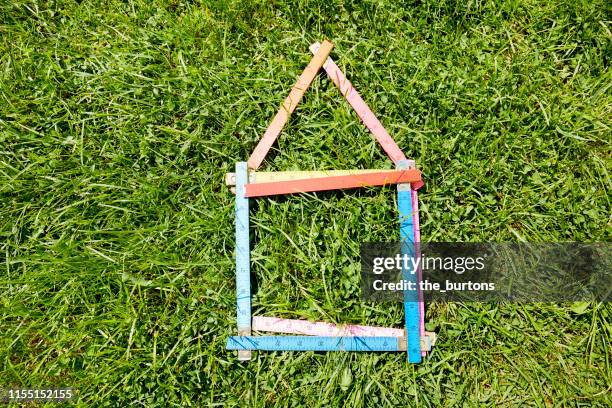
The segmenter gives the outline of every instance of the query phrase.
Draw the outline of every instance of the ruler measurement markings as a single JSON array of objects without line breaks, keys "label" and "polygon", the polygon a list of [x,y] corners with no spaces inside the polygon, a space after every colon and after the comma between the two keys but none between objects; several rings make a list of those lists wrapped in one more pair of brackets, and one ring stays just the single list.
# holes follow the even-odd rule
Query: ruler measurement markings
[{"label": "ruler measurement markings", "polygon": [[[347,336],[370,337],[405,337],[405,330],[393,328],[374,326],[355,325],[351,324],[339,325],[333,323],[321,322],[311,322],[306,320],[290,319],[262,316],[252,316],[252,330],[277,333],[316,336]],[[430,350],[435,340],[435,333],[426,331],[422,333],[420,342],[422,353]]]},{"label": "ruler measurement markings", "polygon": [[[407,341],[408,361],[412,363],[417,363],[421,362],[420,338],[419,324],[420,316],[418,304],[418,291],[404,290],[404,301],[405,321]],[[413,213],[412,200],[411,193],[412,189],[409,183],[404,183],[397,186],[399,218],[400,222],[400,230],[401,252],[414,258],[414,236]],[[417,275],[404,268],[402,272],[403,279],[418,285]],[[399,162],[397,167],[403,169],[407,168],[413,163],[407,160],[403,160]]]},{"label": "ruler measurement markings", "polygon": [[248,160],[248,166],[252,169],[257,169],[261,164],[268,152],[270,148],[281,132],[288,119],[290,114],[294,111],[304,94],[316,76],[319,70],[329,55],[333,47],[332,43],[328,41],[324,41],[320,48],[311,60],[300,76],[279,110],[266,130],[264,134]]},{"label": "ruler measurement markings", "polygon": [[[326,170],[304,171],[290,171],[268,172],[259,172],[251,171],[249,174],[249,183],[252,184],[271,182],[305,179],[316,178],[363,174],[393,172],[398,171],[395,169],[353,169],[351,170]],[[235,186],[235,173],[226,173],[225,178],[225,182],[227,186]]]},{"label": "ruler measurement markings", "polygon": [[[344,74],[331,58],[328,56],[323,66],[328,76],[337,87],[350,105],[383,148],[391,160],[396,164],[405,159],[406,157],[368,106]],[[321,46],[319,43],[315,43],[310,46],[311,53],[317,54]]]},{"label": "ruler measurement markings", "polygon": [[246,197],[257,197],[282,194],[288,194],[331,190],[338,189],[357,188],[371,186],[380,186],[389,184],[406,183],[414,182],[420,180],[420,171],[413,169],[407,169],[390,172],[361,174],[307,179],[265,183],[250,184],[246,185]]},{"label": "ruler measurement markings", "polygon": [[232,350],[256,350],[279,351],[403,351],[402,341],[405,345],[405,339],[396,337],[369,337],[347,336],[233,336],[228,339],[226,348]]},{"label": "ruler measurement markings", "polygon": [[[236,192],[235,223],[236,245],[236,280],[237,302],[237,316],[238,334],[243,335],[251,335],[251,299],[250,276],[250,251],[249,228],[249,200],[245,196],[245,186],[248,182],[247,162],[238,162],[236,165]],[[238,359],[243,360],[251,360],[251,352],[247,350],[239,351]]]},{"label": "ruler measurement markings", "polygon": [[333,323],[319,322],[312,322],[304,320],[288,319],[259,316],[253,316],[253,330],[266,331],[273,331],[278,333],[297,334],[325,336],[355,336],[370,337],[374,336],[391,337],[402,337],[404,333],[403,329],[357,325],[338,325]]},{"label": "ruler measurement markings", "polygon": [[[415,247],[417,259],[421,257],[420,238],[420,224],[419,215],[418,192],[412,185],[411,193],[411,197],[413,212],[413,224]],[[424,320],[425,316],[424,295],[419,286],[418,291],[419,323],[419,331],[422,338],[426,334],[425,327],[425,322]],[[419,263],[417,270],[417,282],[422,282],[423,276],[421,264]],[[426,352],[422,350],[421,355],[425,357]]]}]

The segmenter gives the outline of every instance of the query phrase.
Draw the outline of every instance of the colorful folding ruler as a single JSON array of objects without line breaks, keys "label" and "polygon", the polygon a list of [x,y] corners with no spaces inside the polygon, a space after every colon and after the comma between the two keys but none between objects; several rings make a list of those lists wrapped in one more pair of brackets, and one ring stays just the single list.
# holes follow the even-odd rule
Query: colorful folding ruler
[{"label": "colorful folding ruler", "polygon": [[[416,170],[414,161],[407,159],[397,145],[342,72],[329,56],[333,46],[331,42],[325,41],[309,46],[314,56],[283,103],[247,162],[237,162],[235,173],[226,174],[226,185],[234,186],[235,198],[237,315],[238,335],[229,337],[226,347],[231,350],[238,350],[238,359],[250,360],[252,350],[302,351],[407,351],[409,362],[416,363],[431,349],[435,341],[435,333],[426,332],[424,326],[424,305],[422,292],[404,291],[405,328],[401,329],[355,325],[338,326],[330,323],[284,319],[251,315],[250,263],[249,232],[249,199],[254,197],[397,184],[398,204],[402,253],[418,256],[420,242],[417,189],[423,185],[420,172]],[[343,170],[276,172],[257,172],[272,145],[321,67],[336,86],[396,166],[396,170]],[[403,278],[416,283],[421,280],[421,271],[403,270]],[[279,335],[252,336],[252,330],[285,334]]]}]

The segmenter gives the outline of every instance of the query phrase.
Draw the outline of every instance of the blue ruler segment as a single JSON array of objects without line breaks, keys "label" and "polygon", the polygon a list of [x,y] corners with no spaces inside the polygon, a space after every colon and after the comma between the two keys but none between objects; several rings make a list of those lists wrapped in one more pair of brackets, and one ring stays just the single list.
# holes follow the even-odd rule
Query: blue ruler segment
[{"label": "blue ruler segment", "polygon": [[[416,269],[410,268],[403,268],[402,273],[403,279],[409,282],[414,282],[414,290],[404,290],[404,300],[405,322],[407,341],[408,361],[412,363],[420,363],[422,360],[420,346],[420,339],[419,328],[420,314],[419,310],[417,285],[419,284],[416,273]],[[406,254],[412,257],[416,257],[413,215],[413,210],[411,194],[411,187],[410,183],[398,184],[398,204],[400,227],[400,235],[401,251],[402,255]],[[399,169],[405,169],[409,167],[409,160],[401,160],[396,167]]]},{"label": "blue ruler segment", "polygon": [[280,351],[401,351],[405,349],[400,346],[401,338],[395,337],[361,337],[347,336],[341,337],[319,336],[233,336],[228,339],[226,348],[230,350],[257,350]]},{"label": "blue ruler segment", "polygon": [[250,275],[250,253],[249,230],[249,200],[245,196],[245,186],[248,182],[248,171],[246,162],[237,162],[236,167],[235,222],[236,246],[236,276],[237,298],[237,317],[238,333],[241,335],[251,335],[251,298]]}]

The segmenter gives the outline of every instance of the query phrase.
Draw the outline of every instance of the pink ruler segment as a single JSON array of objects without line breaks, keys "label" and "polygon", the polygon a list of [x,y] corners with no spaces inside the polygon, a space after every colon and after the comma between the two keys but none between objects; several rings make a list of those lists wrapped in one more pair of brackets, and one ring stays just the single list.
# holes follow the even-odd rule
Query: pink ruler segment
[{"label": "pink ruler segment", "polygon": [[[421,257],[420,240],[419,208],[418,203],[418,193],[414,187],[411,191],[411,196],[413,212],[413,227],[415,243],[417,243],[416,247],[417,251],[417,257]],[[425,317],[424,296],[419,287],[418,292],[419,313],[420,317],[419,324],[419,331],[422,339],[426,334],[425,331]],[[422,283],[423,276],[421,267],[419,263],[417,270],[417,281]],[[421,351],[422,356],[428,354],[424,351]]]},{"label": "pink ruler segment", "polygon": [[253,316],[252,321],[252,330],[281,333],[320,336],[335,336],[390,337],[403,337],[405,334],[403,329],[370,326],[354,325],[337,325],[332,323],[318,322],[312,322],[304,320],[288,319],[259,316]]},{"label": "pink ruler segment", "polygon": [[270,148],[281,132],[288,119],[290,114],[294,111],[307,89],[310,85],[333,48],[333,44],[328,41],[324,41],[320,48],[311,60],[298,79],[295,85],[268,127],[266,131],[248,160],[248,167],[254,170],[259,167],[267,154]]},{"label": "pink ruler segment", "polygon": [[[332,59],[328,57],[323,67],[331,80],[337,87],[355,111],[364,124],[370,131],[383,148],[391,160],[396,164],[401,160],[405,160],[406,157],[389,134],[355,89],[351,83]],[[319,51],[320,43],[315,43],[310,46],[311,53],[315,54]]]}]

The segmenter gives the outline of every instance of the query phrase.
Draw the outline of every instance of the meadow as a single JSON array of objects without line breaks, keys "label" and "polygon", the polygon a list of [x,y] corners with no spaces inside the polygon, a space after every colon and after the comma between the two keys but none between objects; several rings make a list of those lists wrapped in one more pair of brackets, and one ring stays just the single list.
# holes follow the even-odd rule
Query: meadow
[{"label": "meadow", "polygon": [[[611,331],[612,307],[605,303],[429,303],[426,326],[440,337],[432,353],[421,365],[408,365],[403,353],[297,353],[255,352],[253,360],[245,364],[224,347],[228,336],[236,334],[233,197],[223,178],[240,161],[245,161],[311,56],[308,45],[327,38],[336,44],[331,55],[409,158],[415,159],[426,184],[420,192],[421,238],[427,242],[610,242],[611,89],[612,6],[604,0],[420,1],[194,1],[180,0],[42,1],[0,0],[0,388],[75,388],[78,406],[361,406],[470,407],[474,406],[605,407],[612,405]],[[257,199],[251,204],[253,309],[255,315],[403,327],[402,305],[361,301],[358,246],[363,242],[395,242],[399,237],[395,189],[391,187]],[[324,73],[317,76],[263,165],[263,170],[394,168],[392,164]]]}]

